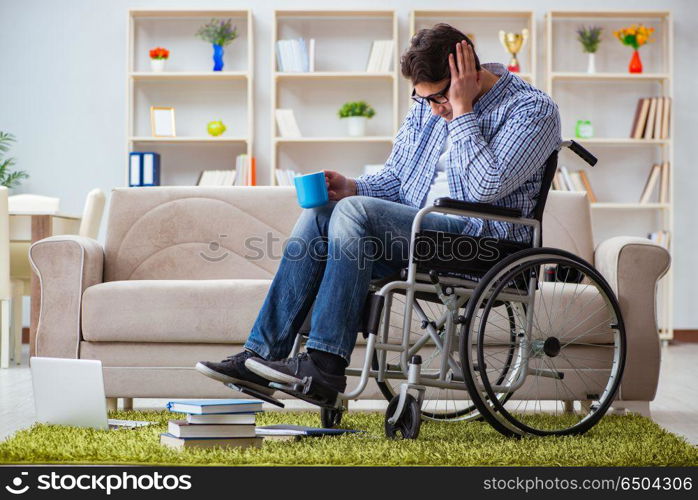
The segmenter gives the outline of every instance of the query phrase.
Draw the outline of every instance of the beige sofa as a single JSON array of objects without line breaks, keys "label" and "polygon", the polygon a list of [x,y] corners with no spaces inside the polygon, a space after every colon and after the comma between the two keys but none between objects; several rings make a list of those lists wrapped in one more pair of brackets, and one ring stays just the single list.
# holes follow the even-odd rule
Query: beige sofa
[{"label": "beige sofa", "polygon": [[[127,407],[132,397],[229,397],[234,394],[228,388],[199,374],[192,368],[197,360],[218,360],[240,350],[261,305],[276,268],[283,239],[288,237],[300,212],[292,188],[272,187],[232,188],[164,187],[156,188],[120,188],[112,191],[105,246],[90,238],[56,235],[33,244],[29,256],[41,282],[42,304],[36,341],[37,355],[102,360],[108,398],[124,397]],[[627,365],[617,404],[645,413],[655,394],[659,374],[660,346],[656,331],[655,302],[656,283],[670,266],[669,252],[643,238],[615,237],[593,248],[589,206],[583,193],[551,192],[545,211],[543,234],[545,245],[566,249],[593,263],[609,281],[620,301],[628,338]],[[381,398],[373,381],[362,397]],[[360,364],[364,352],[360,340],[351,364]]]}]

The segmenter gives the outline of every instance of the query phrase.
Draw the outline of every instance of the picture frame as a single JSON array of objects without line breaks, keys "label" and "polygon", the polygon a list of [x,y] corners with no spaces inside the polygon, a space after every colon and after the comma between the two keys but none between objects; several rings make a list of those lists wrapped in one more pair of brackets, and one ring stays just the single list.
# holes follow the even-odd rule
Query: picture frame
[{"label": "picture frame", "polygon": [[151,132],[153,137],[176,137],[175,120],[175,111],[174,107],[150,106]]}]

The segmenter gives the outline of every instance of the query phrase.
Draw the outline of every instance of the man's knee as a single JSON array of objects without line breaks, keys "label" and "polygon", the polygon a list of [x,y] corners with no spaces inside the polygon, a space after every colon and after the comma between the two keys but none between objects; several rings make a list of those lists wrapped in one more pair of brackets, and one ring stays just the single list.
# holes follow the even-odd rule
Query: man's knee
[{"label": "man's knee", "polygon": [[333,220],[342,219],[345,224],[348,222],[364,226],[369,220],[371,212],[371,205],[375,202],[375,198],[364,196],[349,196],[338,201],[332,216]]},{"label": "man's knee", "polygon": [[322,206],[303,210],[293,230],[293,236],[297,237],[318,236],[327,236],[329,224],[335,207],[337,202],[330,202]]}]

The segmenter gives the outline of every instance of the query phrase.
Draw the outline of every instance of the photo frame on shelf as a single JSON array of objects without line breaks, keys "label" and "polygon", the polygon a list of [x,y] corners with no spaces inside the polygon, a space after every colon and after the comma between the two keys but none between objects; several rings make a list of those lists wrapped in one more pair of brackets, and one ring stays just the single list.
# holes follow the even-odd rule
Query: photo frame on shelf
[{"label": "photo frame on shelf", "polygon": [[150,106],[151,128],[152,137],[176,137],[175,120],[175,111],[174,107],[168,107]]}]

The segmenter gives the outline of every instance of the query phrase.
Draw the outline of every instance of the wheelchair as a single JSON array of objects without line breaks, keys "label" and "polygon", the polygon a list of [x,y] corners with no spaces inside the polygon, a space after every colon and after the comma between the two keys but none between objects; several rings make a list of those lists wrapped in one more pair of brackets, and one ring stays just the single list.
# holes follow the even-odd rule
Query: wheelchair
[{"label": "wheelchair", "polygon": [[[546,161],[540,194],[531,218],[524,218],[518,209],[440,198],[417,213],[412,226],[409,265],[396,276],[371,282],[361,333],[365,339],[365,354],[361,368],[347,368],[347,375],[360,378],[354,390],[340,394],[314,384],[313,380],[299,380],[294,384],[271,382],[272,387],[321,407],[322,426],[338,426],[349,400],[358,398],[372,377],[388,402],[384,426],[387,437],[418,438],[422,420],[461,421],[483,420],[508,437],[582,434],[595,425],[607,411],[615,397],[622,377],[626,353],[625,330],[618,301],[608,283],[593,266],[579,257],[561,249],[542,247],[542,219],[546,200],[557,166],[558,151],[566,146],[593,167],[598,160],[575,141],[565,141]],[[421,230],[421,220],[431,211],[530,226],[531,243]],[[236,389],[278,405],[284,405],[272,397],[232,385]],[[303,336],[298,334],[291,357],[302,348]]]}]

